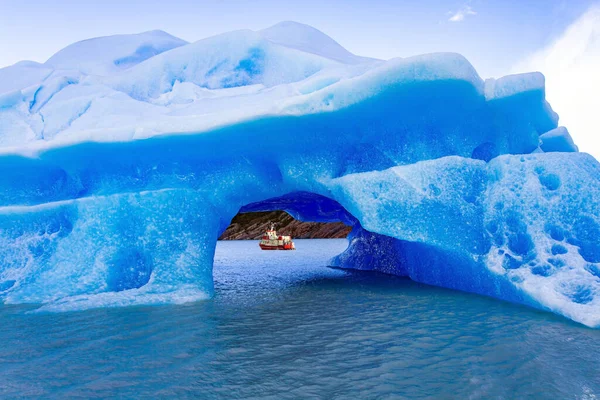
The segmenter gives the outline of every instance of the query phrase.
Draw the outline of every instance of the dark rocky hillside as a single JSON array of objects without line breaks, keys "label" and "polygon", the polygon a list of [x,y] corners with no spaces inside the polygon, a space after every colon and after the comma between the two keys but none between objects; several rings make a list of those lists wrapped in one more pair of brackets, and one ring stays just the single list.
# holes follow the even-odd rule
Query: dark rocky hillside
[{"label": "dark rocky hillside", "polygon": [[279,234],[292,236],[293,239],[317,238],[346,238],[352,227],[347,226],[340,222],[332,223],[301,222],[296,220],[284,211],[273,211],[271,212],[255,212],[239,214],[234,217],[230,225],[218,240],[258,240],[269,226],[270,222],[276,223],[276,227]]}]

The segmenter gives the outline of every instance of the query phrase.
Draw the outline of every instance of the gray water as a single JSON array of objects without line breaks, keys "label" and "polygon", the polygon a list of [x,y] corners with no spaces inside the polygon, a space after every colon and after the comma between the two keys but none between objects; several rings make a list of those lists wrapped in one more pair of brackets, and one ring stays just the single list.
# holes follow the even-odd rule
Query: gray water
[{"label": "gray water", "polygon": [[375,399],[398,398],[501,398],[594,399],[600,392],[600,332],[576,324],[558,316],[478,296],[425,286],[396,277],[327,269],[327,259],[345,249],[346,240],[298,240],[296,252],[263,252],[254,241],[218,243],[215,261],[215,299],[176,307],[170,305],[104,309],[59,313],[32,313],[33,306],[0,306],[0,398],[256,398]]}]

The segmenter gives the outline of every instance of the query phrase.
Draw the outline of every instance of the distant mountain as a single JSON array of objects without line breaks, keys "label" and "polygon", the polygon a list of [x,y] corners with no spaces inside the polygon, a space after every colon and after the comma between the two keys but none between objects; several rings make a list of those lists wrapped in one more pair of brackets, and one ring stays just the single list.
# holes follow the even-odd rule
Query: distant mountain
[{"label": "distant mountain", "polygon": [[296,220],[284,211],[273,211],[271,212],[255,212],[239,214],[235,216],[230,225],[218,240],[258,240],[270,225],[271,222],[275,223],[278,233],[291,236],[295,239],[320,238],[346,238],[352,227],[347,226],[340,222],[334,223],[325,223],[303,222]]}]

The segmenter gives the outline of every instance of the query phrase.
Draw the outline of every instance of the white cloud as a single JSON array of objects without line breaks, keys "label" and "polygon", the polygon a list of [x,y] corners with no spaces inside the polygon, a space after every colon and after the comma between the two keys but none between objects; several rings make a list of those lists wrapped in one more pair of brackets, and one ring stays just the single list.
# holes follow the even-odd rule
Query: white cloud
[{"label": "white cloud", "polygon": [[448,13],[451,14],[451,15],[448,21],[453,22],[459,22],[464,20],[466,16],[470,15],[474,15],[478,14],[468,5],[463,6],[459,11]]},{"label": "white cloud", "polygon": [[514,68],[513,72],[540,71],[546,76],[546,96],[553,108],[560,116],[559,124],[567,127],[580,150],[591,154],[600,161],[600,5],[589,10],[572,24],[566,30],[554,43],[529,57]]}]

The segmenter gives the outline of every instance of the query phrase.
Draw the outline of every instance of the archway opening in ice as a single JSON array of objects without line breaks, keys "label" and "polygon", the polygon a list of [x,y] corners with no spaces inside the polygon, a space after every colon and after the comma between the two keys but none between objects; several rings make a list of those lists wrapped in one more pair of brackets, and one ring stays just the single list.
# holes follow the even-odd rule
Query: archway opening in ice
[{"label": "archway opening in ice", "polygon": [[[419,243],[412,243],[369,231],[362,226],[359,220],[336,201],[328,197],[310,192],[297,191],[281,196],[267,199],[245,205],[231,221],[235,224],[236,219],[248,213],[267,212],[278,210],[283,211],[298,221],[318,223],[339,224],[348,227],[346,239],[342,244],[334,242],[305,246],[300,242],[299,251],[318,264],[318,268],[331,267],[356,270],[381,272],[398,276],[409,277],[427,275],[418,273],[420,264],[429,270],[439,270],[435,275],[440,279],[451,280],[447,275],[456,271],[444,272],[445,263],[439,261],[445,255]],[[217,289],[221,280],[233,284],[232,279],[246,279],[244,272],[229,268],[234,264],[244,264],[242,269],[263,275],[261,279],[268,275],[273,276],[279,273],[287,275],[289,271],[282,271],[279,264],[302,261],[297,254],[271,254],[274,252],[262,252],[257,240],[242,244],[236,244],[219,241],[216,246],[214,261],[213,277]],[[238,226],[233,226],[228,219],[219,233],[220,237],[234,238],[242,229]],[[462,268],[463,259],[457,259],[455,267]],[[251,234],[259,232],[253,227]],[[300,279],[305,279],[306,275],[301,274]],[[236,278],[232,278],[234,274],[239,274]],[[268,222],[263,220],[263,227]],[[317,251],[322,256],[318,258]],[[287,234],[292,232],[281,232]]]},{"label": "archway opening in ice", "polygon": [[[344,253],[348,248],[347,235],[359,225],[358,221],[337,202],[327,197],[309,192],[296,191],[283,195],[248,204],[243,206],[220,235],[216,245],[213,266],[214,293],[217,298],[231,296],[250,301],[260,300],[261,296],[267,292],[269,297],[278,293],[288,293],[307,283],[324,279],[336,279],[347,275],[342,270],[329,268],[336,265],[337,256]],[[278,235],[291,236],[295,246],[295,251],[263,251],[259,246],[260,240],[273,222]]]},{"label": "archway opening in ice", "polygon": [[[240,208],[227,227],[221,231],[216,247],[213,268],[213,277],[217,291],[222,284],[236,286],[249,284],[252,277],[245,276],[246,273],[257,275],[262,282],[269,277],[282,279],[273,279],[271,283],[278,285],[284,280],[290,281],[311,278],[311,273],[321,274],[323,268],[333,265],[333,258],[348,248],[347,238],[350,232],[359,225],[358,221],[337,202],[327,197],[312,193],[299,191],[248,204]],[[276,229],[278,236],[291,236],[297,251],[263,251],[259,246],[260,240],[272,223]]]}]

